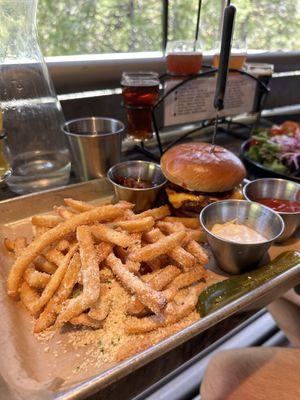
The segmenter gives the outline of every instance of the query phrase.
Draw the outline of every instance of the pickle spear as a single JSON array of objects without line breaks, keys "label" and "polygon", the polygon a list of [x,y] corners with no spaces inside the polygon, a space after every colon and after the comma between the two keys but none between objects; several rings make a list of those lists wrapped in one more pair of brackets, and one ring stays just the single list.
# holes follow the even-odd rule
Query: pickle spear
[{"label": "pickle spear", "polygon": [[207,288],[200,294],[197,305],[197,312],[203,317],[215,310],[236,299],[246,293],[256,288],[271,279],[277,276],[300,263],[300,252],[296,251],[287,251],[282,253],[265,266],[244,274],[230,278],[212,285]]}]

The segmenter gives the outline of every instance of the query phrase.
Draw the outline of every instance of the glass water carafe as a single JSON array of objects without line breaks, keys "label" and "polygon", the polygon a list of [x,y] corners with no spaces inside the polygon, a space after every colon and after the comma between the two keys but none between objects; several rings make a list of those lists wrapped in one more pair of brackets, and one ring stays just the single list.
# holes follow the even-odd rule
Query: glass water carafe
[{"label": "glass water carafe", "polygon": [[70,168],[70,159],[66,141],[61,129],[64,119],[61,107],[56,95],[44,60],[37,41],[36,24],[36,18],[37,0],[0,0],[0,109],[3,114],[3,126],[7,135],[6,146],[7,157],[13,172],[7,180],[10,189],[17,193],[28,193],[66,184],[69,180]]}]

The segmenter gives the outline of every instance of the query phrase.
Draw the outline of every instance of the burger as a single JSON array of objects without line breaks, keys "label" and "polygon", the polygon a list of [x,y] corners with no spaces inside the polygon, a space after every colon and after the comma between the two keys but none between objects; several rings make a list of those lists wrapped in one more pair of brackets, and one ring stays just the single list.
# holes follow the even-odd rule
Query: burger
[{"label": "burger", "polygon": [[230,199],[242,199],[241,182],[246,177],[246,171],[244,166],[240,159],[231,152],[222,147],[206,143],[185,143],[173,147],[164,153],[161,159],[161,168],[165,176],[168,180],[165,191],[170,205],[175,215],[182,216],[193,216],[198,215],[202,208],[211,203],[219,200]]}]

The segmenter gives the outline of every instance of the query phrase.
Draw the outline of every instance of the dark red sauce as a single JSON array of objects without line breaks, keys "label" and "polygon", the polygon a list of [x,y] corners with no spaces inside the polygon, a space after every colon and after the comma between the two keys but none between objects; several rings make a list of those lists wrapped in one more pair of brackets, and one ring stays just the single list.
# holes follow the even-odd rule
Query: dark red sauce
[{"label": "dark red sauce", "polygon": [[115,182],[120,185],[130,188],[134,188],[143,189],[150,188],[155,186],[157,185],[153,182],[148,181],[144,180],[127,177],[118,176],[115,178]]},{"label": "dark red sauce", "polygon": [[255,199],[255,201],[275,210],[273,211],[282,212],[292,212],[290,213],[296,212],[300,212],[300,201],[293,201],[281,199],[266,198],[263,198],[259,199]]}]

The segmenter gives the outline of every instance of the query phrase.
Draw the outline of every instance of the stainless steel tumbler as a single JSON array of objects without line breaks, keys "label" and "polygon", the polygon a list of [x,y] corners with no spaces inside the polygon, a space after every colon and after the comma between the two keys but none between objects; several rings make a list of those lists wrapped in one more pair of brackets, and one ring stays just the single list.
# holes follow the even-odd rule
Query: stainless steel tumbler
[{"label": "stainless steel tumbler", "polygon": [[72,155],[72,159],[77,177],[82,181],[98,178],[106,177],[107,172],[112,165],[116,164],[120,161],[121,151],[122,136],[125,128],[123,123],[115,119],[98,117],[89,117],[87,118],[76,119],[66,122],[62,127],[63,131],[66,135],[68,139]]}]

